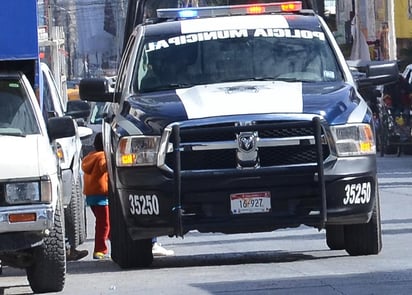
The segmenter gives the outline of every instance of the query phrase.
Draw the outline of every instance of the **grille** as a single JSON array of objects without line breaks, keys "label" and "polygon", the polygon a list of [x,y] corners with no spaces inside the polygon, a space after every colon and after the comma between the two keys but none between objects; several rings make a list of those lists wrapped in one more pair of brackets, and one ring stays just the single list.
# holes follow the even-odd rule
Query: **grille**
[{"label": "grille", "polygon": [[[227,124],[187,127],[180,129],[180,151],[181,169],[185,170],[234,169],[239,167],[239,153],[241,153],[237,140],[237,136],[243,132],[252,133],[256,136],[257,140],[255,152],[256,156],[256,164],[253,168],[306,164],[317,162],[317,154],[314,138],[315,130],[310,126],[311,122],[302,122],[308,124],[296,124],[296,121],[290,122],[281,121],[283,122],[255,122],[249,125],[242,125],[237,122]],[[167,153],[165,163],[169,168],[174,167],[174,158],[172,153]],[[329,155],[329,149],[328,144],[322,143],[323,159],[326,159]],[[320,134],[323,138],[323,129]]]}]

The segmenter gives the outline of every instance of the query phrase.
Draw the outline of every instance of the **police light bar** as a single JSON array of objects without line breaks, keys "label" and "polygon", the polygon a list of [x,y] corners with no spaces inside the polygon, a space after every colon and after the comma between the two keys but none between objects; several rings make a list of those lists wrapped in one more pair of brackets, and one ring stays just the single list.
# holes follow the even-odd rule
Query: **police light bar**
[{"label": "police light bar", "polygon": [[164,9],[157,9],[157,14],[158,18],[173,19],[188,18],[214,17],[221,16],[240,15],[261,14],[265,14],[287,12],[299,12],[302,8],[302,1],[290,1],[288,2],[268,3],[264,3],[240,5],[217,6],[203,7],[176,8]]}]

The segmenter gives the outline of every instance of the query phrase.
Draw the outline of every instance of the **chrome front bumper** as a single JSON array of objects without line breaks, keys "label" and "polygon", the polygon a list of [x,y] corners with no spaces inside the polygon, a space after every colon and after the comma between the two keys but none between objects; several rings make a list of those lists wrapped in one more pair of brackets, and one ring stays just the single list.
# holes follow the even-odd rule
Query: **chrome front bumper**
[{"label": "chrome front bumper", "polygon": [[[0,207],[0,234],[10,232],[20,232],[37,231],[41,231],[53,228],[53,208],[51,204],[38,204],[34,205],[12,206]],[[32,214],[34,213],[36,217],[35,221],[21,222],[10,222],[9,216],[13,214]]]}]

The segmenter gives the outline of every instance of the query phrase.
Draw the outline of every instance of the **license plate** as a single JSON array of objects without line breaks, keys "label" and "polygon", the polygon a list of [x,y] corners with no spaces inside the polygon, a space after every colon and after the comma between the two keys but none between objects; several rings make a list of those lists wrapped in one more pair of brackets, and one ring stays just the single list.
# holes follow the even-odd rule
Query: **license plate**
[{"label": "license plate", "polygon": [[249,193],[238,193],[230,195],[231,206],[231,210],[232,214],[238,214],[259,213],[263,213],[271,211],[271,197],[270,192],[251,192]]}]

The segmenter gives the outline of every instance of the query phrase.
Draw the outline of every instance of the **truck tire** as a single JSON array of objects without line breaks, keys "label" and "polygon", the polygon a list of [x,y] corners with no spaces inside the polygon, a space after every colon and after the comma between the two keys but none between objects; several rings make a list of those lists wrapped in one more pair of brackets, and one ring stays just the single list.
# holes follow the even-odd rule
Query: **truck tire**
[{"label": "truck tire", "polygon": [[43,244],[34,248],[33,251],[33,264],[26,268],[27,279],[28,279],[30,286],[34,293],[57,292],[62,291],[65,283],[66,265],[66,254],[65,241],[63,209],[60,200],[58,201],[54,218],[54,226],[50,233],[50,235],[44,238]]},{"label": "truck tire", "polygon": [[72,184],[71,197],[70,202],[64,211],[65,219],[65,225],[66,233],[70,246],[75,248],[80,245],[80,236],[79,232],[80,222],[79,202],[80,200],[78,194],[78,187],[77,189],[78,184],[73,179]]},{"label": "truck tire", "polygon": [[326,228],[326,242],[328,246],[331,250],[340,250],[345,249],[344,230],[344,226],[342,225],[327,225]]},{"label": "truck tire", "polygon": [[81,180],[79,175],[77,181],[73,181],[72,186],[71,199],[69,204],[65,210],[66,230],[67,237],[71,246],[75,248],[84,243],[86,239],[86,210],[84,197],[82,193],[81,186]]},{"label": "truck tire", "polygon": [[79,243],[80,245],[84,243],[86,241],[87,235],[87,219],[86,206],[85,201],[83,196],[80,200],[79,205],[79,211],[80,215],[79,224]]},{"label": "truck tire", "polygon": [[110,199],[109,203],[111,230],[111,259],[122,268],[145,267],[150,266],[153,261],[152,246],[152,239],[134,240],[131,238],[127,230],[125,220],[124,220],[118,195],[114,194]]},{"label": "truck tire", "polygon": [[373,255],[377,254],[381,251],[382,247],[382,239],[381,226],[380,209],[379,194],[380,193],[376,192],[376,198],[374,207],[370,221],[368,223],[364,224],[345,225],[344,231],[345,243],[345,248],[348,253],[352,256],[367,255]]},{"label": "truck tire", "polygon": [[79,175],[78,183],[77,187],[76,185],[79,200],[78,204],[79,206],[79,216],[80,214],[79,223],[79,245],[83,244],[86,240],[87,236],[87,219],[86,208],[85,197],[82,192],[81,180]]}]

